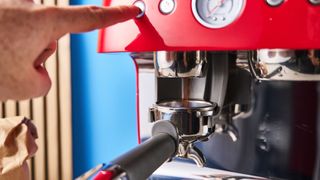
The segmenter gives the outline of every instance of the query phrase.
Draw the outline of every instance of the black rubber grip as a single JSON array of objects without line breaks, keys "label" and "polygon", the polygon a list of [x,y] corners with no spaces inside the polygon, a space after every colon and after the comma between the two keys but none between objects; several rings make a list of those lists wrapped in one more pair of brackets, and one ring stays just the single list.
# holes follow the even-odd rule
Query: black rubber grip
[{"label": "black rubber grip", "polygon": [[120,168],[126,172],[127,177],[131,180],[145,180],[159,167],[167,160],[175,154],[177,145],[176,144],[175,139],[168,134],[164,133],[160,133],[152,137],[135,148],[111,162],[111,164],[120,166]]}]

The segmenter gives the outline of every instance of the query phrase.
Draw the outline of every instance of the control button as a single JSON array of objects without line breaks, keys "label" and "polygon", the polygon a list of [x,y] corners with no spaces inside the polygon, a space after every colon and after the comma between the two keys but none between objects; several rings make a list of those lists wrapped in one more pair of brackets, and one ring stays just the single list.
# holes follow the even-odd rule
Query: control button
[{"label": "control button", "polygon": [[281,5],[284,1],[285,0],[266,0],[267,4],[271,6],[277,6]]},{"label": "control button", "polygon": [[168,14],[172,13],[175,7],[175,1],[173,0],[161,0],[160,5],[159,3],[159,8],[160,12],[164,14]]},{"label": "control button", "polygon": [[315,5],[320,5],[320,0],[309,0],[310,2],[311,3]]},{"label": "control button", "polygon": [[137,6],[141,11],[142,12],[135,17],[137,18],[141,18],[145,13],[146,7],[144,2],[142,1],[136,1],[133,5]]}]

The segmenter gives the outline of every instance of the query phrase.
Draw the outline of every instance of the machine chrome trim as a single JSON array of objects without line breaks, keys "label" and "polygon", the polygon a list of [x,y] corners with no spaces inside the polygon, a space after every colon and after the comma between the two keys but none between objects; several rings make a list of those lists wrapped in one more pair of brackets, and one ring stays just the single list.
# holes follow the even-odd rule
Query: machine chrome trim
[{"label": "machine chrome trim", "polygon": [[207,53],[204,51],[179,52],[174,52],[158,51],[156,54],[155,63],[154,61],[156,72],[158,77],[170,78],[185,77],[202,77],[205,73],[206,69],[207,57]]},{"label": "machine chrome trim", "polygon": [[299,50],[277,49],[261,49],[256,51],[242,51],[238,52],[237,66],[245,69],[251,72],[254,77],[259,80],[264,81],[320,81],[320,51],[311,49],[309,50]]},{"label": "machine chrome trim", "polygon": [[170,101],[160,102],[154,105],[150,110],[151,115],[152,119],[156,122],[160,120],[168,120],[172,122],[177,128],[179,133],[180,141],[193,142],[197,140],[207,138],[214,130],[213,117],[217,112],[217,107],[214,103],[202,101],[194,100],[174,100]]}]

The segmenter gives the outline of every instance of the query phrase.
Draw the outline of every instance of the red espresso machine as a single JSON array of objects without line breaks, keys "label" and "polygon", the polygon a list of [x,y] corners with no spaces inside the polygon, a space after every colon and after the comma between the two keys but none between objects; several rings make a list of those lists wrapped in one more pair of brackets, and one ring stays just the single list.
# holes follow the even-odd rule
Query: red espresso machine
[{"label": "red espresso machine", "polygon": [[[250,175],[255,177],[233,176],[220,176],[200,175],[183,179],[268,179],[319,180],[320,162],[320,128],[317,83],[320,79],[320,0],[120,0],[105,0],[104,6],[128,5],[133,4],[141,9],[141,14],[132,20],[100,30],[98,52],[103,53],[130,52],[137,66],[137,91],[139,135],[143,142],[136,148],[111,162],[109,166],[104,166],[94,179],[129,179],[140,180],[148,178],[153,179],[171,179],[165,173],[158,177],[152,178],[151,174],[163,164],[178,163],[195,164],[193,167],[212,168]],[[171,171],[179,171],[175,164],[170,166]]]}]

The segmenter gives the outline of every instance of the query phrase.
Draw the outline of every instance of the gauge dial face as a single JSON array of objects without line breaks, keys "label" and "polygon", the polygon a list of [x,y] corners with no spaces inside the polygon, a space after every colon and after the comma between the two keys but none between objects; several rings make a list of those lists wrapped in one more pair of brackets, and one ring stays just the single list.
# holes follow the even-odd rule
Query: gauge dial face
[{"label": "gauge dial face", "polygon": [[194,15],[198,22],[199,22],[203,25],[209,28],[221,28],[226,26],[230,24],[236,20],[239,15],[240,15],[244,5],[244,0],[192,0],[192,10]]}]

